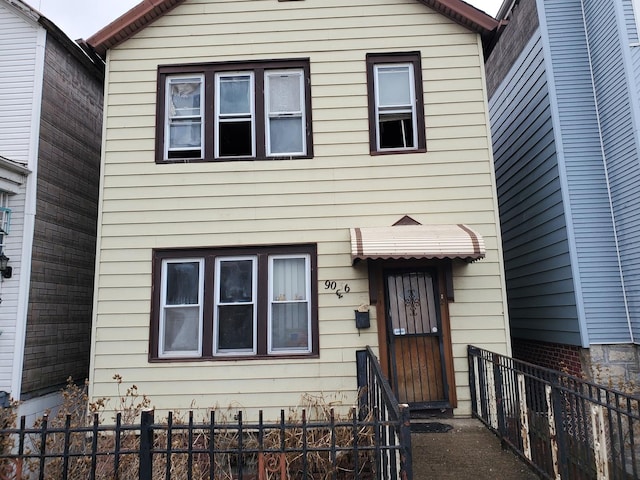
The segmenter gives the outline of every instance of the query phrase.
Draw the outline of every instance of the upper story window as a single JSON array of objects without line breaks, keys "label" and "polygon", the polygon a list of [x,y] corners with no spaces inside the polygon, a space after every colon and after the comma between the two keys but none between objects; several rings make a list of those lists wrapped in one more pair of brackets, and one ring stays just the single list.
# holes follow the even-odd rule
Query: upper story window
[{"label": "upper story window", "polygon": [[195,160],[208,161],[301,158],[312,158],[311,105],[309,66],[309,59],[263,62],[209,64],[159,67],[157,121],[156,162]]},{"label": "upper story window", "polygon": [[370,149],[372,154],[408,152],[426,152],[426,144],[420,54],[416,53],[388,54],[367,54],[367,70],[369,109]]},{"label": "upper story window", "polygon": [[206,359],[270,357],[275,356],[318,356],[318,347],[316,257],[316,246],[292,246],[252,248],[198,250],[189,252],[171,250],[154,252],[154,290],[151,336],[151,359]]}]

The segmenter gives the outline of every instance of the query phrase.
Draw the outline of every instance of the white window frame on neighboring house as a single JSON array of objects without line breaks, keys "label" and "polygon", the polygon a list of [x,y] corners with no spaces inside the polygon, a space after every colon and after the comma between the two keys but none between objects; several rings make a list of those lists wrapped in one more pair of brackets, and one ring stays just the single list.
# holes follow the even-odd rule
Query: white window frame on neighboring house
[{"label": "white window frame on neighboring house", "polygon": [[9,198],[10,196],[8,192],[0,191],[0,254],[4,253],[6,241],[6,237],[9,233],[10,229],[11,214],[11,210],[9,207]]}]

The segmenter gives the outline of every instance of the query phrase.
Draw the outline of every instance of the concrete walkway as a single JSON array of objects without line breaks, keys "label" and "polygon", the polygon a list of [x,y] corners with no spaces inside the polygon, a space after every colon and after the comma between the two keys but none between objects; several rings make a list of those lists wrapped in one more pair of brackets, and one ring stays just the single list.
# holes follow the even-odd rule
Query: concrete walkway
[{"label": "concrete walkway", "polygon": [[414,480],[447,480],[451,479],[462,480],[537,480],[538,476],[510,450],[502,448],[499,438],[490,431],[477,419],[442,419],[416,420],[412,419],[412,424],[435,422],[453,427],[449,431],[442,433],[412,433],[413,475]]}]

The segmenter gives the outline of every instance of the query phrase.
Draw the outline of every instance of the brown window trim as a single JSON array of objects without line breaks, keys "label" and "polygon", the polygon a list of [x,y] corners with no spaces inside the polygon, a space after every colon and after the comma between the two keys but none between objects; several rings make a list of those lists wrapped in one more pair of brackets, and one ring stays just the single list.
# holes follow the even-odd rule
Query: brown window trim
[{"label": "brown window trim", "polygon": [[[285,160],[313,158],[313,144],[311,98],[310,63],[309,58],[298,58],[279,60],[263,60],[247,62],[235,62],[165,65],[158,67],[157,83],[155,161],[160,164],[169,163],[185,163],[225,161]],[[254,96],[256,121],[256,157],[215,158],[214,149],[214,138],[215,94],[214,89],[216,72],[249,71],[254,73],[256,81]],[[305,105],[306,153],[301,155],[283,156],[266,156],[264,113],[264,92],[262,87],[264,80],[264,71],[277,69],[302,69],[304,73]],[[165,123],[166,77],[174,75],[188,75],[197,74],[204,75],[205,90],[204,111],[204,156],[200,158],[176,158],[168,159],[164,157]]]},{"label": "brown window trim", "polygon": [[[295,245],[184,249],[163,249],[154,250],[152,256],[152,280],[151,317],[149,343],[149,362],[153,363],[207,361],[247,360],[298,358],[319,358],[319,350],[317,248],[316,244],[297,244]],[[254,255],[258,257],[257,301],[257,353],[253,355],[213,355],[213,324],[214,294],[217,283],[215,277],[215,260],[218,257],[237,256]],[[268,265],[269,255],[307,254],[310,258],[311,306],[311,353],[267,354],[268,276]],[[204,258],[204,292],[202,346],[202,356],[159,357],[160,301],[162,282],[162,260],[173,258]]]},{"label": "brown window trim", "polygon": [[[426,144],[426,140],[424,110],[424,99],[421,60],[421,56],[420,52],[399,52],[395,53],[367,53],[366,58],[367,84],[368,98],[370,154],[375,155],[398,154],[423,153],[427,151]],[[414,72],[417,132],[417,143],[416,148],[392,150],[393,149],[378,150],[376,133],[377,129],[377,125],[374,82],[375,78],[374,69],[374,65],[387,64],[394,63],[412,63]]]}]

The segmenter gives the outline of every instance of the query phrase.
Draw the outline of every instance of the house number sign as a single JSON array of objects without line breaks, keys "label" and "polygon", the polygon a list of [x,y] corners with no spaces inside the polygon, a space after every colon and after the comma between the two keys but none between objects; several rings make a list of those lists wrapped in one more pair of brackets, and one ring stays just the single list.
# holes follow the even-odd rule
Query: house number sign
[{"label": "house number sign", "polygon": [[345,283],[339,286],[336,281],[328,280],[324,282],[325,290],[329,290],[334,291],[337,297],[341,299],[344,295],[350,292],[350,288],[348,284]]}]

